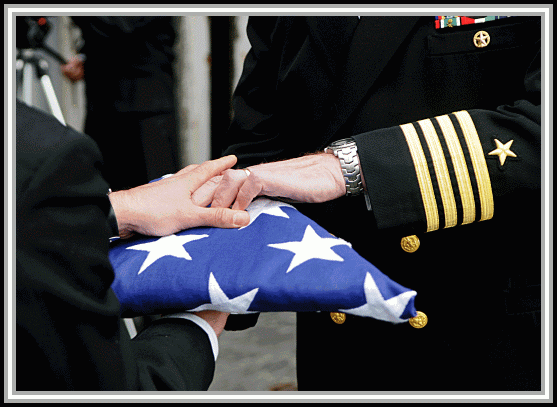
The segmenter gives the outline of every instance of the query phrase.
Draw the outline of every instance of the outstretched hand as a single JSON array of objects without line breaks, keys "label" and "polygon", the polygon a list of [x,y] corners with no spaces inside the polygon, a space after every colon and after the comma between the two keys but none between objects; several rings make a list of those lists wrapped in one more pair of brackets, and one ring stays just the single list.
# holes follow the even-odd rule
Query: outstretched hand
[{"label": "outstretched hand", "polygon": [[194,195],[194,200],[206,204],[210,203],[212,208],[228,208],[232,205],[232,210],[245,210],[256,196],[270,196],[286,198],[299,202],[316,203],[329,201],[340,197],[346,194],[345,184],[338,158],[331,154],[319,153],[283,161],[256,165],[243,170],[227,170],[221,175],[212,179],[199,188]]},{"label": "outstretched hand", "polygon": [[216,160],[208,161],[200,165],[191,165],[168,177],[158,181],[127,190],[113,192],[109,195],[117,220],[121,239],[128,237],[135,233],[153,236],[165,236],[183,230],[195,227],[205,226],[225,228],[235,228],[249,225],[249,214],[243,210],[233,210],[226,207],[214,207],[208,208],[197,204],[200,200],[194,201],[192,197],[196,190],[214,177],[218,176],[236,164],[236,156],[227,156]]}]

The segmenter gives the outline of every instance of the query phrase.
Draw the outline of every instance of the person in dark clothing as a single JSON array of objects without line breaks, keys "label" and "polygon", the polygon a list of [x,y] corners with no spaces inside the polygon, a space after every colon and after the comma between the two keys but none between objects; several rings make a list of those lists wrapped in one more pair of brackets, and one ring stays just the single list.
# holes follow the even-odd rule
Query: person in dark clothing
[{"label": "person in dark clothing", "polygon": [[17,101],[16,108],[16,279],[16,390],[58,391],[63,390],[207,390],[213,377],[218,348],[217,337],[223,330],[228,314],[214,311],[204,311],[190,315],[175,314],[156,320],[131,340],[120,316],[120,305],[111,287],[114,275],[108,256],[110,236],[128,237],[135,233],[162,236],[195,226],[240,227],[250,223],[247,212],[206,208],[194,191],[206,181],[236,163],[235,157],[226,157],[197,166],[189,166],[168,178],[128,190],[116,191],[107,196],[108,185],[101,175],[101,155],[94,141],[83,134],[62,125],[52,116]]},{"label": "person in dark clothing", "polygon": [[423,313],[416,330],[409,324],[396,325],[348,314],[343,318],[325,313],[297,313],[297,373],[299,390],[452,391],[515,390],[541,390],[541,338],[540,315],[541,279],[541,25],[540,17],[471,17],[395,16],[297,17],[250,17],[247,32],[252,46],[234,95],[234,117],[226,137],[230,144],[224,154],[236,154],[240,170],[229,170],[223,175],[211,206],[244,209],[257,194],[298,200],[297,208],[337,236],[351,242],[354,249],[397,282],[418,292],[415,307]]},{"label": "person in dark clothing", "polygon": [[169,173],[174,173],[179,169],[173,71],[175,32],[172,17],[138,16],[75,16],[71,18],[81,30],[84,43],[79,55],[70,59],[68,64],[62,66],[62,72],[73,81],[84,79],[86,87],[87,110],[84,132],[97,142],[105,161],[105,176],[114,190],[137,186]]}]

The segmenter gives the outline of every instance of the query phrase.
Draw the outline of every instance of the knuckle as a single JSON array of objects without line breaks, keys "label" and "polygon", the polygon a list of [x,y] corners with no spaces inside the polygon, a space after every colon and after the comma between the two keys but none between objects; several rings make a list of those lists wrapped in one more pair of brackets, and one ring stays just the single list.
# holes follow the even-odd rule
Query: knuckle
[{"label": "knuckle", "polygon": [[230,216],[229,211],[225,208],[216,208],[213,212],[213,218],[212,220],[214,224],[217,224],[228,223]]},{"label": "knuckle", "polygon": [[238,170],[228,169],[223,174],[223,180],[230,183],[235,183],[243,179],[244,177],[244,173],[242,170]]},{"label": "knuckle", "polygon": [[221,184],[222,176],[216,176],[206,181],[204,185],[202,187],[205,189],[209,189],[217,191],[219,190],[217,189],[220,185]]},{"label": "knuckle", "polygon": [[221,183],[223,176],[219,175],[210,179],[209,182],[212,185],[219,185]]},{"label": "knuckle", "polygon": [[243,182],[247,181],[246,180],[249,176],[246,171],[242,170],[234,170],[234,176],[236,180]]},{"label": "knuckle", "polygon": [[233,174],[233,170],[229,169],[223,172],[222,178],[223,182],[229,182],[233,180],[234,178]]}]

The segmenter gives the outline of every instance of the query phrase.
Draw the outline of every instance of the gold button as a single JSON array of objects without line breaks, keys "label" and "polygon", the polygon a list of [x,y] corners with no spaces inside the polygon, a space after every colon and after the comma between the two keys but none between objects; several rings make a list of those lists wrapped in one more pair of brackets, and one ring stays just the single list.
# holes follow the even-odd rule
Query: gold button
[{"label": "gold button", "polygon": [[345,322],[346,318],[346,314],[338,312],[331,312],[330,315],[332,320],[337,324],[342,324]]},{"label": "gold button", "polygon": [[474,35],[473,39],[474,45],[479,48],[482,48],[487,46],[490,42],[490,35],[485,31],[479,31]]},{"label": "gold button", "polygon": [[417,315],[414,317],[409,319],[409,322],[412,327],[417,328],[422,328],[427,325],[428,319],[426,315],[426,314],[420,311],[417,311]]},{"label": "gold button", "polygon": [[401,246],[403,250],[409,253],[413,253],[413,252],[417,251],[420,245],[420,241],[418,237],[415,235],[410,235],[412,236],[408,236],[401,239]]}]

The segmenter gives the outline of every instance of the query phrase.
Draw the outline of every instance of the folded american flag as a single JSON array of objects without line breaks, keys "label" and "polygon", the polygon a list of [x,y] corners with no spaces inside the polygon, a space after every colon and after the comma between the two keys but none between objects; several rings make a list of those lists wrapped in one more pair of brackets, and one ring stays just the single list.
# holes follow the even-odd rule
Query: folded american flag
[{"label": "folded american flag", "polygon": [[414,301],[416,293],[393,281],[357,253],[348,242],[335,237],[289,204],[260,197],[249,206],[250,224],[240,229],[194,228],[161,238],[143,237],[117,241],[110,249],[109,257],[115,271],[115,278],[112,287],[120,301],[124,317],[181,311],[218,310],[235,313],[294,311],[305,312],[314,311],[341,312],[398,323],[416,316]]}]

